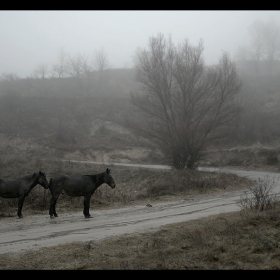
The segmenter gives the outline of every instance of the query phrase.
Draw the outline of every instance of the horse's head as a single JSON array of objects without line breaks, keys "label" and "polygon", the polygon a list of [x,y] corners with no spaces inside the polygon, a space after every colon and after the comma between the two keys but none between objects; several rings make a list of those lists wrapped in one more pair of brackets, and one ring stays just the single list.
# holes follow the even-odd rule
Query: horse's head
[{"label": "horse's head", "polygon": [[46,189],[48,189],[48,181],[47,181],[45,173],[44,173],[40,171],[39,170],[38,177],[38,184],[39,184],[45,188]]},{"label": "horse's head", "polygon": [[114,180],[110,172],[110,168],[109,170],[107,167],[106,172],[104,172],[104,182],[108,184],[112,189],[116,187],[115,181]]}]

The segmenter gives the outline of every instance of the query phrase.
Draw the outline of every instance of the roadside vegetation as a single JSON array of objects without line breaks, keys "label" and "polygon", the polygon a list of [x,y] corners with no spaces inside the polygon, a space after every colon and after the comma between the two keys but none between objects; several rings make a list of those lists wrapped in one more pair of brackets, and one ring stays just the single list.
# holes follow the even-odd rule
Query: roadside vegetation
[{"label": "roadside vegetation", "polygon": [[[111,172],[117,186],[114,190],[105,184],[99,187],[93,195],[91,199],[91,208],[93,212],[95,208],[121,207],[133,204],[145,204],[161,201],[175,200],[183,196],[185,199],[200,195],[212,194],[220,192],[235,190],[245,188],[252,185],[254,181],[244,178],[239,177],[234,174],[229,174],[210,172],[202,172],[194,170],[166,170],[142,168],[129,167],[114,165],[98,165],[86,163],[80,163],[68,161],[61,161],[27,160],[22,158],[16,161],[11,159],[7,163],[6,169],[3,165],[2,170],[2,178],[14,178],[19,177],[15,174],[28,174],[41,171],[45,173],[48,180],[53,176],[57,174],[66,174],[72,176],[79,176],[82,174],[97,174],[105,171],[107,167],[111,168]],[[48,215],[50,196],[50,191],[45,189],[38,184],[26,198],[23,207],[23,216],[29,214],[44,214]],[[78,211],[82,211],[83,205],[83,197],[70,197],[62,193],[59,198],[57,204],[57,212]],[[17,208],[17,199],[6,199],[0,197],[0,217],[16,216]]]},{"label": "roadside vegetation", "polygon": [[[96,208],[103,209],[117,207],[123,207],[132,203],[143,204],[175,199],[186,199],[200,195],[212,194],[222,191],[244,189],[244,194],[239,200],[240,211],[215,215],[200,219],[163,226],[159,230],[138,234],[130,234],[107,238],[100,241],[79,242],[18,253],[5,254],[0,256],[0,269],[34,270],[78,270],[82,269],[105,270],[119,269],[124,270],[199,270],[217,269],[221,270],[234,269],[249,270],[280,269],[280,204],[277,196],[271,196],[271,191],[275,185],[275,181],[264,180],[254,181],[231,174],[225,174],[213,172],[202,172],[191,170],[154,170],[142,168],[131,168],[119,166],[111,166],[113,176],[117,184],[116,190],[112,190],[102,185],[93,196],[91,200],[92,214]],[[102,171],[106,167],[101,165],[80,164],[60,161],[61,162],[35,162],[29,166],[17,165],[25,171],[35,164],[42,168],[50,176],[57,170],[73,175],[80,173],[93,173]],[[49,193],[45,193],[38,185],[27,198],[23,211],[23,215],[47,215]],[[77,198],[72,199],[62,194],[58,201],[57,209],[61,212],[70,211],[82,211],[82,201]],[[1,215],[0,221],[8,216],[16,216],[16,208],[10,200],[0,199],[0,206]]]}]

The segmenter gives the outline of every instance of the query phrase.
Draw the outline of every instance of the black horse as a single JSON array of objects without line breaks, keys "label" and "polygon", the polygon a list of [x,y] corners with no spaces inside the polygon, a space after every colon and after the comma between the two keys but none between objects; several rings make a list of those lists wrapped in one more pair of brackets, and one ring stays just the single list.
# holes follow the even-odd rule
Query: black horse
[{"label": "black horse", "polygon": [[73,197],[84,196],[84,208],[83,213],[86,219],[92,217],[89,212],[90,203],[90,199],[92,195],[98,187],[104,183],[108,184],[112,189],[115,188],[116,185],[114,180],[110,173],[110,169],[107,168],[105,172],[93,175],[83,175],[80,177],[71,177],[67,175],[58,175],[55,177],[50,179],[49,186],[50,191],[52,195],[50,200],[50,204],[49,213],[50,217],[58,217],[57,213],[55,208],[57,200],[60,194],[63,190],[65,194]]},{"label": "black horse", "polygon": [[0,197],[7,198],[18,198],[18,209],[17,214],[19,218],[23,217],[22,213],[22,209],[23,205],[25,199],[33,188],[38,184],[42,186],[46,189],[48,189],[48,182],[46,178],[46,176],[43,172],[39,171],[39,172],[24,176],[24,177],[16,179],[8,179],[0,178]]}]

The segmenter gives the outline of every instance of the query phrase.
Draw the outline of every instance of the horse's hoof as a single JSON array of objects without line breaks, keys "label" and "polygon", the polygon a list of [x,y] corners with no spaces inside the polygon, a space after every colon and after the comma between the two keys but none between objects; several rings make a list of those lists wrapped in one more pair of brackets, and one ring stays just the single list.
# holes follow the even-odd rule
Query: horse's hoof
[{"label": "horse's hoof", "polygon": [[23,218],[23,215],[20,215],[17,217],[22,218]]},{"label": "horse's hoof", "polygon": [[94,218],[90,215],[85,215],[85,218]]},{"label": "horse's hoof", "polygon": [[54,217],[58,217],[58,215],[56,214],[54,214]]}]

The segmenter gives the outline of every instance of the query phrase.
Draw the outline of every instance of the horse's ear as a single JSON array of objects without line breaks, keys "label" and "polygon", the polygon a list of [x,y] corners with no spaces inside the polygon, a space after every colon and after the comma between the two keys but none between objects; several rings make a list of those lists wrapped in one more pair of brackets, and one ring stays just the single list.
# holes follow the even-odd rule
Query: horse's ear
[{"label": "horse's ear", "polygon": [[39,172],[40,176],[42,173],[40,170]]},{"label": "horse's ear", "polygon": [[110,173],[110,169],[108,167],[106,170],[107,173]]}]

